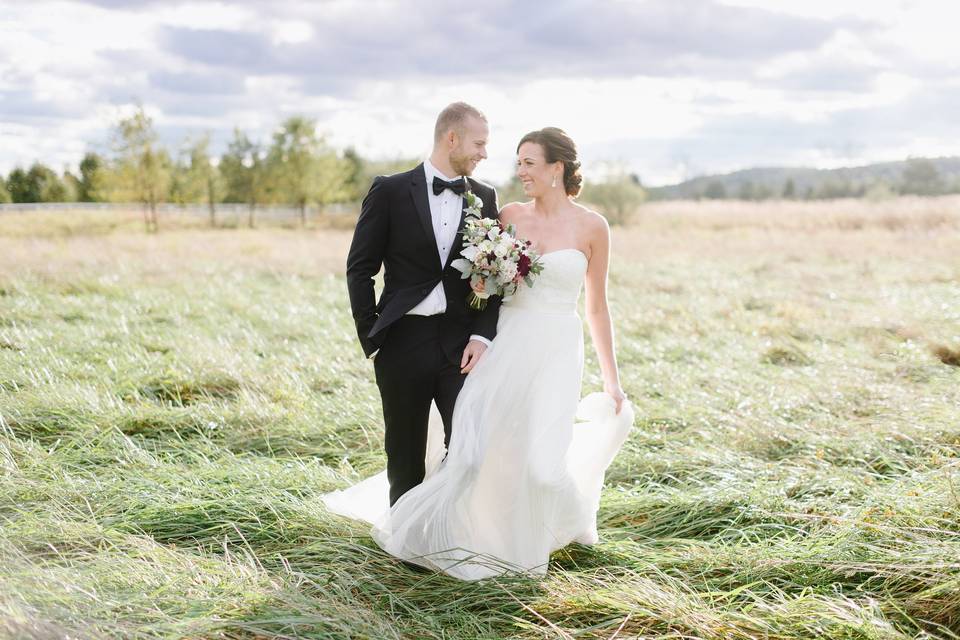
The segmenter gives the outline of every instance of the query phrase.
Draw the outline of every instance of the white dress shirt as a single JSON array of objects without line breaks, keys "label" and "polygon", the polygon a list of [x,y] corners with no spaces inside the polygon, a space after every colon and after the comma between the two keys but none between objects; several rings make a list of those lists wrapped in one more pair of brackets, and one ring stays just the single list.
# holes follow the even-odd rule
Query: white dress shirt
[{"label": "white dress shirt", "polygon": [[[433,166],[429,159],[425,159],[423,164],[425,173],[431,219],[440,259],[441,269],[445,266],[455,241],[463,204],[463,197],[446,188],[439,194],[434,194],[432,186],[434,177],[439,177],[445,181],[462,180],[462,176],[449,178]],[[445,312],[447,303],[442,281],[422,300],[422,301],[409,311],[407,315],[419,315],[428,316]]]}]

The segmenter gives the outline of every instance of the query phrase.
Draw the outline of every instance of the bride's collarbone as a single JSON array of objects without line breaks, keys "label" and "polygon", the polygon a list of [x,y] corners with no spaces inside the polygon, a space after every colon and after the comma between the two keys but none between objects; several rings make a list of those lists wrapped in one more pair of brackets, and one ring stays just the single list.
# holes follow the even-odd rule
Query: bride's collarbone
[{"label": "bride's collarbone", "polygon": [[566,250],[570,249],[579,251],[586,256],[586,251],[578,244],[576,236],[572,234],[552,236],[543,236],[535,232],[530,232],[530,226],[522,227],[517,224],[516,229],[517,237],[532,242],[532,249],[541,255],[558,251]]},{"label": "bride's collarbone", "polygon": [[507,221],[515,226],[517,237],[531,242],[533,250],[540,255],[566,250],[576,250],[588,257],[588,251],[579,245],[578,239],[583,237],[583,231],[579,220],[572,221],[563,226],[569,227],[569,233],[561,234],[549,234],[550,230],[556,232],[556,225],[547,223],[533,218],[532,211],[527,211],[526,215]]}]

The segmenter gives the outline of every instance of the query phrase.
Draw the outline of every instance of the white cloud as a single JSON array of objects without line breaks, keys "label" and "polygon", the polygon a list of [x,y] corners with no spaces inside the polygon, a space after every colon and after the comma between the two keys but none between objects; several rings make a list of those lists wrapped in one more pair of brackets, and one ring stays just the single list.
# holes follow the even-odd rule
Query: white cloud
[{"label": "white cloud", "polygon": [[624,160],[649,183],[759,164],[813,164],[818,166],[892,159],[898,154],[960,154],[960,131],[946,114],[960,110],[960,92],[951,85],[960,64],[960,50],[952,27],[960,18],[960,5],[938,2],[810,0],[687,0],[591,4],[583,0],[558,0],[547,12],[525,3],[500,0],[445,13],[439,0],[426,0],[415,13],[404,2],[339,0],[321,3],[287,1],[269,6],[255,2],[60,2],[4,3],[0,31],[0,172],[39,160],[56,167],[77,163],[86,148],[106,143],[110,125],[139,98],[150,109],[164,140],[173,145],[189,133],[213,132],[215,151],[238,127],[263,140],[287,114],[313,115],[334,144],[377,157],[419,156],[428,152],[435,115],[449,101],[464,99],[486,111],[491,123],[490,157],[479,172],[497,181],[511,175],[515,142],[529,130],[548,125],[564,127],[579,144],[587,176],[605,160]]}]

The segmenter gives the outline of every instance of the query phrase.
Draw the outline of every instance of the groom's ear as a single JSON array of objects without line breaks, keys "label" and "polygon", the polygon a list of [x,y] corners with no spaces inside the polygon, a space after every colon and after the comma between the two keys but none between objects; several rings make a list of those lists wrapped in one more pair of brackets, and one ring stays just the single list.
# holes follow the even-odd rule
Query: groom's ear
[{"label": "groom's ear", "polygon": [[447,150],[453,150],[458,146],[459,142],[459,135],[455,128],[450,128],[445,135],[444,139],[447,145]]}]

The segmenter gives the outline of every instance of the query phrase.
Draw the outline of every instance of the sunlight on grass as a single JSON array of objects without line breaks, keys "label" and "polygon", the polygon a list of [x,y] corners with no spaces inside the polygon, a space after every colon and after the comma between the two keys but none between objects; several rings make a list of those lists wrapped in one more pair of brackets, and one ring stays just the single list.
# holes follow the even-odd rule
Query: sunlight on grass
[{"label": "sunlight on grass", "polygon": [[[636,226],[615,230],[611,294],[624,387],[637,406],[637,426],[609,471],[598,517],[601,542],[591,547],[574,544],[554,554],[546,578],[508,576],[475,584],[409,570],[376,548],[365,526],[327,513],[318,496],[383,468],[382,421],[372,369],[356,345],[342,269],[350,232],[324,229],[205,229],[169,223],[158,236],[145,237],[133,217],[99,218],[91,228],[60,216],[0,221],[0,637],[328,638],[958,638],[960,618],[960,223],[949,202],[907,200],[871,208],[863,204],[732,211],[723,203],[658,203],[640,211]],[[583,391],[600,389],[597,361],[588,348]]]}]

